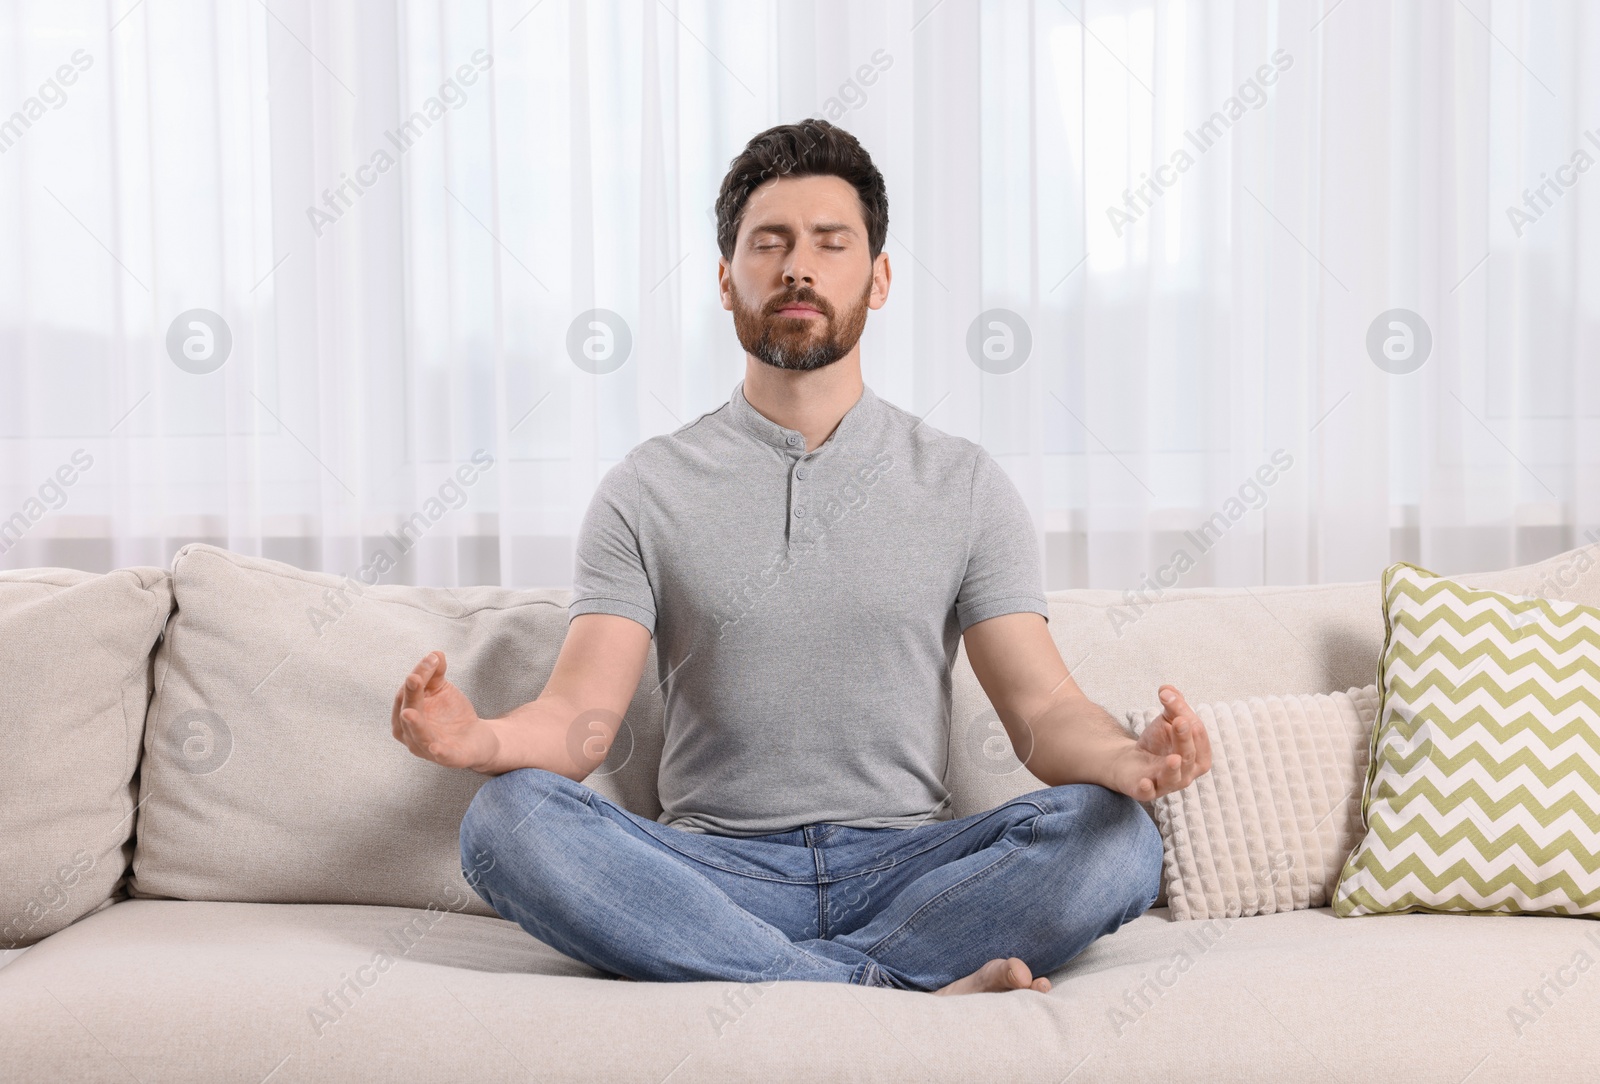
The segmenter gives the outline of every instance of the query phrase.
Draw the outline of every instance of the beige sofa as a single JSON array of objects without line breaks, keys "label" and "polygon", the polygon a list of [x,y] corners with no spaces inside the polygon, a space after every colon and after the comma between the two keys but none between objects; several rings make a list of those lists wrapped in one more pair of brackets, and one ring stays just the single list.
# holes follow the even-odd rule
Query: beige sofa
[{"label": "beige sofa", "polygon": [[[0,965],[0,1080],[19,1081],[589,1080],[642,1082],[819,1080],[1212,1081],[1470,1081],[1594,1079],[1600,1060],[1600,973],[1577,964],[1600,959],[1600,929],[1580,919],[1412,914],[1337,920],[1327,908],[1200,922],[1171,922],[1164,902],[1051,975],[1053,990],[956,998],[827,984],[653,984],[610,981],[494,916],[461,878],[456,831],[480,778],[417,761],[389,736],[390,699],[402,675],[425,651],[441,647],[481,714],[499,713],[538,694],[566,629],[566,590],[380,587],[190,544],[167,570],[140,567],[101,575],[47,569],[0,574],[0,713],[7,756],[0,769],[0,946],[15,944]],[[1050,628],[1084,690],[1120,719],[1170,680],[1195,704],[1255,695],[1342,690],[1372,683],[1383,632],[1375,568],[1372,582],[1296,587],[1168,590],[1132,616],[1120,591],[1054,591]],[[956,664],[948,780],[959,817],[1041,786],[996,740],[995,718],[962,655]],[[585,782],[644,816],[660,813],[653,787],[662,703],[650,665],[605,767]],[[1600,573],[1577,574],[1577,549],[1538,564],[1461,578],[1476,585],[1600,604]]]}]

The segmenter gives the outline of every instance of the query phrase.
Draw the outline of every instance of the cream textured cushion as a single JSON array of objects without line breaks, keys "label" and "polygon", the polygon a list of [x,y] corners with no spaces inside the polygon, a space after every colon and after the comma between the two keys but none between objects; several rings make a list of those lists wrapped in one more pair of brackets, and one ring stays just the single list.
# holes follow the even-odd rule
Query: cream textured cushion
[{"label": "cream textured cushion", "polygon": [[56,568],[0,573],[0,759],[0,950],[29,945],[120,897],[132,847],[135,801],[132,787],[150,690],[150,657],[171,609],[172,597],[168,572],[157,568],[130,568],[103,575]]},{"label": "cream textured cushion", "polygon": [[1412,910],[1600,915],[1600,608],[1474,589],[1405,562],[1389,566],[1383,579],[1387,636],[1379,676],[1382,704],[1362,806],[1366,832],[1339,881],[1332,909],[1341,917]]},{"label": "cream textured cushion", "polygon": [[[1377,689],[1371,685],[1330,694],[1257,697],[1215,704],[1192,705],[1211,741],[1213,766],[1187,787],[1154,800],[1155,819],[1162,834],[1169,906],[1174,920],[1237,917],[1325,906],[1350,849],[1360,837],[1359,800],[1367,762],[1369,737],[1376,715]],[[1159,708],[1128,712],[1130,729],[1138,736],[1162,714]]]},{"label": "cream textured cushion", "polygon": [[[177,608],[156,659],[157,692],[149,713],[131,894],[193,900],[400,905],[493,914],[462,878],[459,845],[460,819],[485,776],[421,761],[391,736],[391,701],[405,676],[430,649],[444,650],[450,678],[488,718],[535,698],[549,677],[567,629],[566,591],[372,586],[195,543],[178,551],[173,571]],[[585,780],[586,785],[644,815],[658,815],[653,789],[659,727],[640,723],[662,710],[654,668],[649,664],[608,762]]]}]

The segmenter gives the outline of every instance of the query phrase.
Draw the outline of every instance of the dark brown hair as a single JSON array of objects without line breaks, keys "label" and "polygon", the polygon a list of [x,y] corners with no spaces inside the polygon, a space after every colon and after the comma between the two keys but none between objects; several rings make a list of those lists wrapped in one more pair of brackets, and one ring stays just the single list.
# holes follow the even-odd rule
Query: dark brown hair
[{"label": "dark brown hair", "polygon": [[863,147],[851,133],[822,119],[812,118],[793,124],[778,125],[754,136],[739,155],[732,160],[716,202],[718,244],[724,258],[731,262],[745,205],[753,189],[775,176],[837,175],[856,188],[866,227],[870,258],[874,260],[884,247],[888,220],[888,203],[884,179]]}]

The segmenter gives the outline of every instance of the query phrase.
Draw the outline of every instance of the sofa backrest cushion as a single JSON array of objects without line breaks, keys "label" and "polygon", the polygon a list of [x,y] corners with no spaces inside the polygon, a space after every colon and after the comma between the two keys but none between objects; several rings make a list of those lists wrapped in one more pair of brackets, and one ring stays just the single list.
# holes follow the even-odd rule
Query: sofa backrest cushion
[{"label": "sofa backrest cushion", "polygon": [[[374,904],[448,909],[493,914],[462,878],[458,839],[461,818],[485,776],[423,762],[392,737],[392,697],[409,671],[432,649],[446,652],[449,679],[464,691],[482,717],[498,716],[537,696],[550,675],[566,631],[568,591],[376,586],[194,543],[180,549],[173,564],[176,610],[155,661],[156,691],[149,713],[131,894],[196,900]],[[656,816],[654,773],[660,727],[640,725],[662,713],[653,664],[648,664],[609,760],[584,782],[643,815]]]},{"label": "sofa backrest cushion", "polygon": [[[1379,581],[1319,585],[1169,589],[1133,606],[1121,591],[1081,589],[1049,592],[1050,631],[1078,686],[1125,727],[1128,710],[1157,707],[1156,690],[1163,682],[1176,685],[1191,705],[1275,694],[1331,693],[1374,683],[1384,635]],[[950,768],[946,778],[956,816],[986,810],[1043,785],[1010,754],[1008,742],[993,742],[995,716],[961,651],[953,688]],[[1511,569],[1451,576],[1460,583],[1518,594],[1534,594],[1591,605],[1600,604],[1600,542]]]},{"label": "sofa backrest cushion", "polygon": [[[1191,706],[1277,694],[1333,693],[1374,683],[1385,634],[1379,580],[1317,585],[1149,590],[1132,600],[1122,591],[1082,589],[1048,592],[1051,633],[1078,686],[1126,728],[1127,711],[1158,706],[1156,690],[1163,682],[1177,686]],[[954,817],[987,810],[1044,785],[1017,761],[962,649],[954,673],[949,767],[945,780]],[[1600,606],[1600,543],[1592,543],[1534,563],[1498,571],[1455,575],[1452,579],[1476,587]],[[1155,906],[1166,905],[1166,874]]]},{"label": "sofa backrest cushion", "polygon": [[[175,613],[156,658],[157,692],[150,710],[132,893],[191,899],[372,903],[489,912],[459,875],[459,821],[483,777],[421,762],[392,738],[388,720],[393,694],[406,673],[430,649],[446,651],[451,679],[466,691],[481,715],[500,714],[536,696],[552,670],[567,628],[568,589],[374,587],[206,546],[188,545],[174,561]],[[1333,692],[1372,683],[1384,633],[1376,581],[1283,587],[1170,589],[1133,608],[1119,591],[1051,591],[1051,633],[1084,692],[1123,725],[1129,709],[1153,707],[1158,684],[1175,683],[1192,704],[1278,694]],[[981,812],[1044,785],[1015,758],[962,648],[955,663],[947,783],[952,816]],[[656,778],[664,707],[653,652],[608,761],[584,783],[641,816],[657,818]],[[1600,604],[1600,544],[1518,568],[1456,577],[1465,583]]]},{"label": "sofa backrest cushion", "polygon": [[37,569],[0,573],[0,736],[5,748],[0,758],[0,949],[30,945],[122,896],[135,821],[133,785],[150,688],[151,656],[171,608],[170,576],[160,568],[129,568],[102,575],[62,569]]}]

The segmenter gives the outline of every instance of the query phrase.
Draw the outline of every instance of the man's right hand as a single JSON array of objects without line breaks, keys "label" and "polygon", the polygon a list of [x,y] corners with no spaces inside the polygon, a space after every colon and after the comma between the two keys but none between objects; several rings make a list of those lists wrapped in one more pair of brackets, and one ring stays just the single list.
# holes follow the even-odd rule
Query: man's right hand
[{"label": "man's right hand", "polygon": [[394,699],[392,714],[392,735],[417,756],[444,766],[486,771],[499,753],[499,737],[489,723],[479,717],[470,701],[457,687],[445,680],[446,661],[443,653],[435,651],[426,656],[406,678]]}]

